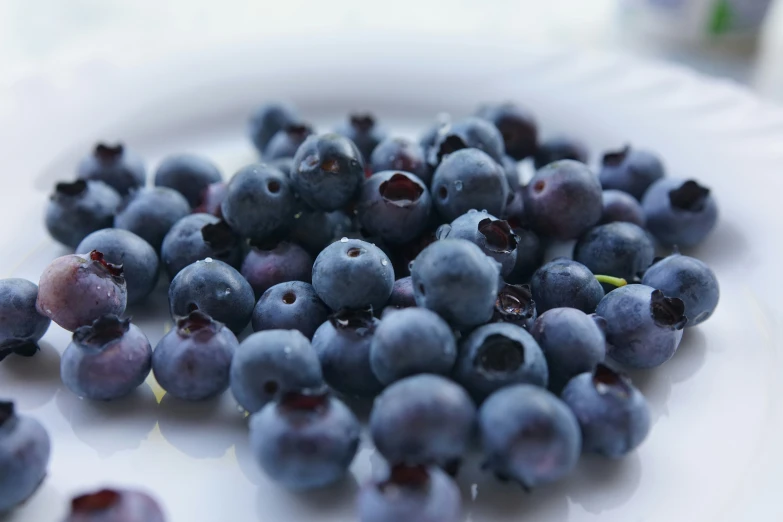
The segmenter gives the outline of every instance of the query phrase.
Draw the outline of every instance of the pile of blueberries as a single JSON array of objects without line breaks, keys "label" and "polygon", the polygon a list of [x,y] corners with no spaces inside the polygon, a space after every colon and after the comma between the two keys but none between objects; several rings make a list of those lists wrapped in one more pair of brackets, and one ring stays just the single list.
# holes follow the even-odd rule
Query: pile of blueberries
[{"label": "pile of blueberries", "polygon": [[[416,141],[391,135],[368,114],[352,115],[332,133],[318,134],[287,104],[268,104],[251,117],[250,134],[264,161],[243,167],[227,182],[213,163],[195,155],[174,155],[161,162],[148,188],[143,161],[125,147],[100,144],[78,165],[77,180],[57,184],[46,211],[46,225],[53,238],[77,252],[54,260],[41,275],[39,285],[20,279],[0,280],[0,356],[34,356],[51,320],[74,334],[60,361],[64,386],[86,400],[111,401],[132,393],[150,374],[172,396],[189,401],[209,400],[229,390],[249,415],[250,443],[259,465],[271,479],[294,491],[321,488],[344,478],[358,449],[361,426],[344,397],[374,399],[368,426],[372,441],[388,464],[385,474],[360,490],[357,506],[360,522],[449,522],[461,520],[461,496],[453,478],[475,438],[483,453],[485,471],[529,489],[558,481],[573,470],[582,451],[617,459],[635,449],[649,433],[650,416],[645,398],[621,371],[659,367],[674,355],[686,329],[708,320],[718,304],[719,290],[714,272],[701,261],[678,252],[704,241],[717,221],[717,206],[709,190],[694,180],[669,178],[656,154],[630,147],[604,154],[596,170],[589,167],[586,148],[570,138],[539,140],[536,122],[526,110],[508,103],[480,108],[476,116],[453,121],[442,117]],[[50,450],[49,436],[36,420],[15,414],[12,402],[0,402],[0,513],[9,511],[32,495],[45,476]],[[156,501],[139,492],[106,490],[74,499],[68,521],[163,521]],[[143,331],[123,316],[127,305],[149,300],[161,272],[170,280],[168,299],[174,326],[153,349]],[[573,257],[544,261],[549,246],[574,239]],[[522,173],[533,164],[537,170],[525,184]],[[250,323],[255,333],[237,338]],[[656,247],[671,254],[656,259]]]}]

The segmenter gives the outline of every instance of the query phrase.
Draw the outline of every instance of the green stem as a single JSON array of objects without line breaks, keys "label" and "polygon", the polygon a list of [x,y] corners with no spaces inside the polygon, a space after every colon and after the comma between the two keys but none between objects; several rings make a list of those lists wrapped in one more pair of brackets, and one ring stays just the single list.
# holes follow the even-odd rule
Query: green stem
[{"label": "green stem", "polygon": [[595,275],[595,277],[600,283],[604,283],[616,286],[617,287],[621,287],[627,285],[627,281],[625,279],[606,275]]}]

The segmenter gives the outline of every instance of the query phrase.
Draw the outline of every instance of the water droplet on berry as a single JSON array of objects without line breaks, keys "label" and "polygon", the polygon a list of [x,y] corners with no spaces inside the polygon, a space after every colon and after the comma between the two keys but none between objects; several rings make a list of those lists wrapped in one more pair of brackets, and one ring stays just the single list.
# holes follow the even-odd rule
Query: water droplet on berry
[{"label": "water droplet on berry", "polygon": [[111,293],[108,293],[107,291],[107,297],[111,297]]},{"label": "water droplet on berry", "polygon": [[301,212],[299,212],[294,215],[295,220],[296,219],[298,219],[304,214]]},{"label": "water droplet on berry", "polygon": [[231,293],[231,289],[230,288],[226,288],[225,290],[225,294],[228,295]]},{"label": "water droplet on berry", "polygon": [[207,263],[210,263],[214,260],[210,257],[206,257],[204,261]]},{"label": "water droplet on berry", "polygon": [[462,181],[458,180],[454,182],[454,184],[455,190],[459,192],[460,191],[463,189],[463,185]]},{"label": "water droplet on berry", "polygon": [[381,264],[384,266],[387,266],[388,264],[388,262],[385,258],[381,260]]},{"label": "water droplet on berry", "polygon": [[339,242],[346,243],[348,242],[348,238],[346,237],[342,237]]},{"label": "water droplet on berry", "polygon": [[444,239],[447,238],[452,229],[451,225],[445,224],[438,227],[435,233],[435,237],[440,240],[440,239]]},{"label": "water droplet on berry", "polygon": [[483,209],[482,208],[481,213],[486,214],[489,212],[485,209]]},{"label": "water droplet on berry", "polygon": [[410,261],[408,264],[408,268],[410,272],[412,270],[414,265],[414,261]]},{"label": "water droplet on berry", "polygon": [[468,213],[471,214],[478,212],[476,209],[472,209],[468,210]]},{"label": "water droplet on berry", "polygon": [[46,309],[47,314],[51,314],[52,313],[51,309]]}]

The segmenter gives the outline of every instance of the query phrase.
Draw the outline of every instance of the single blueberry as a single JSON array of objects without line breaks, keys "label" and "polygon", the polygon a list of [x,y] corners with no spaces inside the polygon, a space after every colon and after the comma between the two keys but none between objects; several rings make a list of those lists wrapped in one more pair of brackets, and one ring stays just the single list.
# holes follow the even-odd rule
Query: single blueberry
[{"label": "single blueberry", "polygon": [[388,133],[384,127],[378,124],[376,119],[372,114],[359,113],[354,114],[350,114],[347,119],[336,128],[335,132],[353,141],[363,156],[365,162],[369,162],[373,152],[378,145],[386,138]]},{"label": "single blueberry", "polygon": [[645,227],[645,219],[644,212],[638,200],[628,193],[618,190],[604,190],[602,197],[603,210],[600,222],[602,224],[614,222],[627,222],[635,224],[641,227]]},{"label": "single blueberry", "polygon": [[487,105],[480,108],[477,116],[487,119],[497,127],[501,135],[506,153],[517,160],[521,160],[534,154],[537,149],[538,132],[536,120],[529,111],[510,102],[496,105]]},{"label": "single blueberry", "polygon": [[208,258],[216,259],[224,262],[236,268],[240,268],[243,254],[240,239],[228,225],[218,217],[208,214],[196,213],[187,216],[178,221],[171,229],[164,239],[161,248],[161,261],[170,279],[174,278],[183,268],[197,261]]},{"label": "single blueberry", "polygon": [[196,213],[204,213],[213,215],[222,218],[222,203],[225,198],[227,191],[227,183],[223,182],[217,182],[209,185],[203,192],[198,204],[194,207],[193,212]]},{"label": "single blueberry", "polygon": [[490,214],[473,209],[452,221],[450,225],[444,225],[435,233],[439,239],[453,238],[467,240],[477,245],[486,255],[499,263],[501,276],[505,277],[509,275],[515,266],[517,254],[517,237],[506,220],[501,220]]},{"label": "single blueberry", "polygon": [[36,302],[38,295],[38,286],[28,280],[16,278],[0,279],[0,361],[11,354],[15,354],[28,357],[34,355],[39,349],[38,342],[47,330],[51,322],[49,318],[39,313],[36,308]]},{"label": "single blueberry", "polygon": [[375,173],[392,170],[413,173],[428,187],[432,177],[432,172],[426,161],[424,150],[420,144],[405,138],[388,138],[377,145],[370,157],[370,169]]},{"label": "single blueberry", "polygon": [[629,281],[638,280],[643,272],[652,264],[655,256],[655,249],[652,241],[644,229],[632,223],[622,222],[615,222],[598,226],[587,231],[575,244],[573,255],[574,260],[583,264],[595,274],[606,275],[625,279]]},{"label": "single blueberry", "polygon": [[252,115],[249,121],[248,132],[251,140],[259,152],[263,152],[269,142],[276,133],[281,130],[300,121],[300,119],[297,109],[288,103],[275,102],[266,104],[258,108]]},{"label": "single blueberry", "polygon": [[175,190],[165,187],[155,187],[153,188],[143,188],[131,194],[120,209],[115,217],[114,224],[116,228],[128,230],[145,240],[157,251],[159,252],[164,238],[174,224],[182,218],[190,214],[190,205],[183,195]]},{"label": "single blueberry", "polygon": [[577,309],[589,314],[594,312],[598,304],[604,296],[604,290],[593,274],[585,265],[569,259],[558,258],[542,266],[533,274],[530,284],[531,289],[538,313],[541,314],[552,308],[568,307]]},{"label": "single blueberry", "polygon": [[604,154],[599,175],[600,183],[604,189],[620,190],[629,194],[640,201],[648,188],[655,182],[665,176],[665,170],[663,164],[657,155],[649,151],[632,148],[626,145],[623,149]]},{"label": "single blueberry", "polygon": [[400,244],[408,242],[418,237],[428,225],[432,202],[428,189],[422,181],[412,174],[396,171],[386,171],[377,173],[364,181],[357,203],[358,221],[362,228],[370,235],[379,237],[384,242],[390,244]]},{"label": "single blueberry", "polygon": [[313,259],[303,248],[293,243],[282,241],[271,247],[259,246],[253,246],[245,258],[240,271],[250,284],[255,293],[256,297],[260,297],[264,292],[273,286],[283,282],[298,281],[309,283],[312,277]]},{"label": "single blueberry", "polygon": [[155,174],[154,181],[155,186],[162,186],[176,190],[186,198],[192,208],[196,207],[203,201],[203,197],[209,186],[222,181],[222,176],[216,165],[204,157],[192,154],[179,154],[166,157],[160,164]]},{"label": "single blueberry", "polygon": [[99,181],[78,180],[71,183],[57,183],[47,206],[45,220],[47,229],[52,237],[59,242],[74,249],[84,237],[97,230],[112,227],[115,215],[121,203],[120,195],[108,185]]},{"label": "single blueberry", "polygon": [[534,165],[537,170],[553,162],[567,159],[587,163],[589,158],[588,151],[584,144],[571,138],[559,136],[545,140],[538,145],[534,157]]},{"label": "single blueberry", "polygon": [[492,322],[503,322],[510,323],[528,330],[532,327],[537,317],[536,304],[532,297],[532,293],[528,284],[518,285],[513,285],[504,283],[499,290],[495,304]]},{"label": "single blueberry", "polygon": [[428,162],[433,167],[437,167],[446,156],[462,149],[469,148],[478,149],[490,156],[498,165],[502,163],[505,152],[503,137],[496,127],[490,122],[483,118],[475,117],[470,117],[447,125],[440,129],[435,142],[428,152]]},{"label": "single blueberry", "polygon": [[165,516],[157,501],[147,494],[139,491],[125,490],[104,489],[94,492],[80,495],[73,498],[71,502],[70,512],[63,522],[165,522]]},{"label": "single blueberry", "polygon": [[712,231],[718,219],[717,205],[709,189],[692,180],[686,180],[665,178],[650,186],[643,199],[642,204],[648,229],[658,241],[669,246],[692,247],[702,242]]},{"label": "single blueberry", "polygon": [[98,143],[90,154],[81,160],[77,169],[78,178],[88,180],[101,181],[110,186],[123,196],[136,189],[144,186],[146,182],[146,174],[144,165],[139,156],[121,144],[109,145],[102,143]]},{"label": "single blueberry", "polygon": [[330,316],[330,309],[323,303],[309,283],[298,281],[291,281],[274,285],[263,293],[255,306],[252,317],[252,326],[254,331],[279,329],[298,330],[310,340],[317,329]]},{"label": "single blueberry", "polygon": [[278,159],[294,157],[297,151],[302,144],[309,136],[313,135],[313,129],[309,124],[302,122],[295,122],[288,125],[276,132],[263,151],[263,159],[266,161],[272,161]]}]

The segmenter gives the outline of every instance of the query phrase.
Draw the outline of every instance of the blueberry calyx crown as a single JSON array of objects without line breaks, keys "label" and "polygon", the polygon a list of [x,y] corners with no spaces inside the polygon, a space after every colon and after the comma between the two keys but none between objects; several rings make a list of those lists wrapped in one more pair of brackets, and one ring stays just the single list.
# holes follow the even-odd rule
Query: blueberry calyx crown
[{"label": "blueberry calyx crown", "polygon": [[328,320],[337,330],[348,329],[357,329],[361,328],[372,329],[374,326],[374,319],[372,306],[359,309],[354,309],[344,308],[329,316]]},{"label": "blueberry calyx crown", "polygon": [[366,133],[370,131],[375,125],[375,118],[370,114],[368,113],[350,114],[349,121],[352,127],[356,130],[361,133]]},{"label": "blueberry calyx crown", "polygon": [[616,151],[608,152],[603,155],[602,162],[603,166],[608,166],[615,167],[620,165],[624,162],[631,150],[630,145],[626,145],[623,149]]},{"label": "blueberry calyx crown", "polygon": [[462,138],[454,134],[447,134],[440,142],[437,146],[436,154],[437,164],[439,164],[445,156],[462,149],[468,148],[467,145]]},{"label": "blueberry calyx crown", "polygon": [[9,355],[14,354],[25,357],[33,357],[40,349],[37,343],[28,339],[8,339],[0,344],[0,361],[2,361]]},{"label": "blueberry calyx crown", "polygon": [[535,312],[535,305],[529,285],[517,285],[505,284],[498,293],[495,305],[496,318],[502,321],[516,324],[532,318]]},{"label": "blueberry calyx crown", "polygon": [[71,503],[71,510],[72,514],[85,514],[94,513],[106,510],[118,503],[121,497],[120,493],[114,490],[108,489],[75,497]]},{"label": "blueberry calyx crown", "polygon": [[124,146],[120,143],[113,145],[109,145],[102,143],[98,143],[93,151],[95,156],[100,162],[109,163],[117,161],[122,155],[124,151]]},{"label": "blueberry calyx crown", "polygon": [[493,220],[489,218],[485,218],[478,223],[478,231],[485,237],[487,249],[496,253],[511,253],[516,249],[519,237],[513,231],[507,221],[503,220]]},{"label": "blueberry calyx crown", "polygon": [[236,246],[237,238],[233,231],[225,221],[221,220],[213,224],[208,224],[201,228],[202,237],[205,243],[217,253],[226,253]]},{"label": "blueberry calyx crown", "polygon": [[2,426],[11,419],[15,417],[15,407],[13,402],[7,401],[0,401],[0,426]]},{"label": "blueberry calyx crown", "polygon": [[662,291],[658,290],[654,290],[651,295],[651,301],[650,308],[652,317],[657,326],[678,330],[683,329],[687,322],[687,318],[684,313],[685,309],[684,303],[681,299],[666,297]]},{"label": "blueberry calyx crown", "polygon": [[592,381],[594,386],[599,394],[603,395],[610,393],[626,399],[631,395],[631,387],[630,382],[626,376],[614,370],[603,363],[599,363],[593,372]]},{"label": "blueberry calyx crown", "polygon": [[421,490],[429,486],[430,480],[430,474],[426,467],[421,465],[413,466],[398,464],[391,468],[388,478],[378,484],[378,488],[381,492],[386,493],[394,494],[398,489]]},{"label": "blueberry calyx crown", "polygon": [[423,186],[407,176],[400,173],[395,173],[387,180],[381,183],[378,190],[383,199],[398,206],[407,206],[418,201],[424,191]]},{"label": "blueberry calyx crown", "polygon": [[704,209],[705,203],[710,194],[710,189],[700,185],[695,180],[687,180],[679,188],[669,191],[669,198],[671,206],[677,209],[690,212],[699,212]]},{"label": "blueberry calyx crown", "polygon": [[130,319],[120,319],[117,315],[111,314],[105,314],[94,320],[91,325],[83,326],[76,329],[73,334],[73,341],[78,344],[95,348],[101,348],[110,342],[120,338],[129,331],[130,325]]},{"label": "blueberry calyx crown", "polygon": [[189,337],[195,335],[207,334],[211,337],[219,330],[222,324],[214,320],[207,314],[197,309],[190,312],[187,316],[177,318],[177,332],[182,337]]},{"label": "blueberry calyx crown", "polygon": [[113,277],[121,278],[123,275],[123,264],[112,264],[105,260],[104,254],[96,250],[92,250],[89,255],[91,261],[95,262],[94,265],[101,267]]},{"label": "blueberry calyx crown", "polygon": [[330,395],[326,387],[315,390],[305,390],[294,392],[289,392],[282,395],[279,400],[279,407],[288,411],[298,411],[323,412],[328,408]]},{"label": "blueberry calyx crown", "polygon": [[70,198],[79,196],[86,192],[88,185],[86,181],[82,179],[80,179],[73,182],[60,182],[55,185],[55,191],[51,198],[54,199],[57,197],[68,197]]},{"label": "blueberry calyx crown", "polygon": [[524,364],[524,348],[520,342],[509,338],[501,334],[493,334],[486,337],[479,348],[475,362],[476,366],[488,373],[511,373],[515,371]]}]

